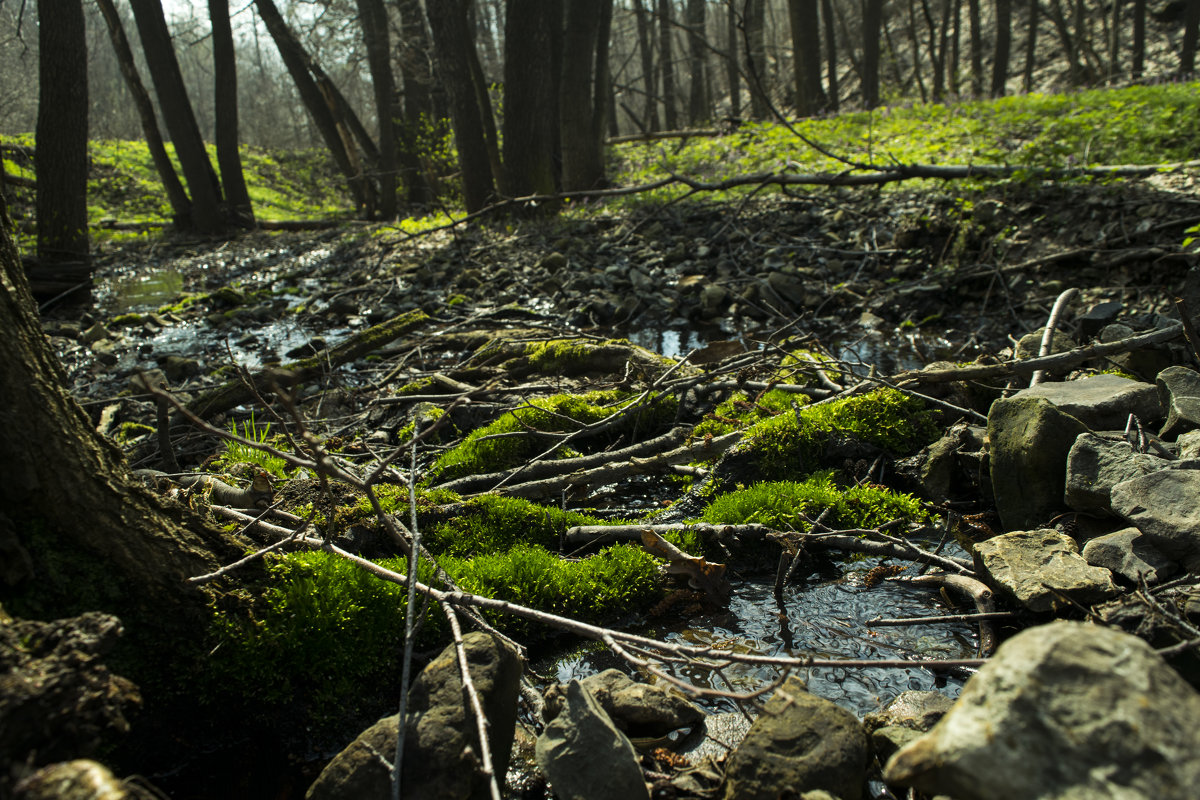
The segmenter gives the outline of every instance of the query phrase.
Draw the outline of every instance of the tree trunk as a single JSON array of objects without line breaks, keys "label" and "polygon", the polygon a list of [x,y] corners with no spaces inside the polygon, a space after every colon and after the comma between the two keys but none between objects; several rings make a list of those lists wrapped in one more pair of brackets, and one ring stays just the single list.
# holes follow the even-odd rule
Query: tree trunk
[{"label": "tree trunk", "polygon": [[396,174],[395,105],[395,84],[391,68],[388,19],[382,0],[358,0],[358,9],[372,82],[378,125],[378,140],[379,158],[378,162],[379,214],[383,220],[392,220],[397,216]]},{"label": "tree trunk", "polygon": [[202,662],[205,629],[210,618],[205,595],[183,580],[243,556],[242,548],[182,505],[164,502],[132,481],[120,451],[96,432],[93,422],[65,389],[65,376],[43,333],[9,230],[7,207],[0,197],[0,332],[10,356],[0,360],[0,423],[6,432],[0,439],[0,461],[4,466],[0,489],[0,538],[5,539],[7,568],[0,582],[0,600],[7,610],[25,617],[51,619],[96,610],[117,614],[124,622],[126,634],[119,648],[123,672],[139,683],[148,708],[156,706],[165,689],[185,681],[178,671]]},{"label": "tree trunk", "polygon": [[441,84],[448,96],[463,185],[465,207],[469,213],[483,209],[495,194],[487,145],[484,138],[483,123],[471,73],[471,49],[474,45],[470,38],[465,7],[461,0],[443,0],[427,4],[426,10],[432,34]]},{"label": "tree trunk", "polygon": [[1194,71],[1198,29],[1200,25],[1200,0],[1185,0],[1185,11],[1184,15],[1185,29],[1181,47],[1180,68],[1181,75],[1190,76]]},{"label": "tree trunk", "polygon": [[688,0],[686,8],[686,23],[689,31],[690,79],[689,104],[689,123],[695,127],[700,127],[711,119],[708,91],[707,53],[705,41],[707,0]]},{"label": "tree trunk", "polygon": [[654,67],[651,28],[643,0],[633,0],[633,7],[637,29],[638,43],[643,75],[643,84],[645,93],[644,116],[642,127],[645,132],[658,131],[661,126],[658,113],[657,82],[657,72]]},{"label": "tree trunk", "polygon": [[728,88],[730,99],[730,118],[737,121],[741,115],[741,101],[740,72],[738,52],[738,34],[736,0],[725,0],[728,4],[726,18],[727,51],[725,60]]},{"label": "tree trunk", "polygon": [[[562,184],[564,191],[591,189],[603,185],[605,179],[603,159],[603,105],[596,109],[597,87],[604,79],[597,57],[601,51],[607,52],[607,46],[601,47],[600,38],[609,30],[603,21],[607,10],[611,14],[611,0],[566,0],[561,81],[559,99],[562,158]],[[596,124],[597,114],[601,115],[601,127]]]},{"label": "tree trunk", "polygon": [[978,97],[983,96],[983,91],[982,30],[980,0],[968,0],[969,33],[970,37],[971,84],[973,96]]},{"label": "tree trunk", "polygon": [[222,201],[220,184],[211,163],[184,84],[160,0],[130,0],[143,49],[155,88],[161,111],[182,169],[192,200],[191,224],[198,232],[209,233],[220,232],[226,225],[221,211]]},{"label": "tree trunk", "polygon": [[1144,71],[1145,51],[1146,0],[1134,0],[1133,25],[1132,56],[1131,76],[1135,80],[1141,80]]},{"label": "tree trunk", "polygon": [[504,163],[508,180],[508,191],[515,196],[554,193],[558,183],[555,169],[558,115],[558,78],[553,59],[553,38],[562,35],[562,0],[507,0],[505,17],[504,102]]},{"label": "tree trunk", "polygon": [[191,203],[168,155],[159,130],[153,104],[140,78],[122,23],[112,0],[96,0],[106,23],[114,50],[124,78],[138,112],[144,136],[153,162],[162,182],[172,209],[176,227],[185,228],[189,226]]},{"label": "tree trunk", "polygon": [[991,93],[993,97],[1000,97],[1005,95],[1011,49],[1011,30],[1012,0],[995,0],[996,25],[996,38],[991,83]]},{"label": "tree trunk", "polygon": [[827,81],[828,89],[827,100],[829,109],[836,112],[839,107],[838,51],[836,43],[836,38],[832,0],[821,0],[821,16],[824,29],[827,69]]},{"label": "tree trunk", "polygon": [[215,111],[215,143],[222,184],[225,189],[226,217],[240,226],[254,227],[253,209],[245,181],[239,149],[239,128],[236,60],[227,0],[208,0],[208,5],[212,34]]},{"label": "tree trunk", "polygon": [[662,74],[662,100],[664,108],[664,120],[667,130],[677,130],[679,126],[676,107],[675,88],[675,74],[673,58],[671,0],[658,0],[658,18],[660,49],[660,67]]},{"label": "tree trunk", "polygon": [[883,0],[865,0],[863,11],[863,52],[862,87],[864,107],[870,109],[879,105],[879,74]]},{"label": "tree trunk", "polygon": [[1039,0],[1030,0],[1029,16],[1027,27],[1025,61],[1023,83],[1023,92],[1028,93],[1033,92],[1033,75],[1036,64],[1036,53],[1039,18]]},{"label": "tree trunk", "polygon": [[961,36],[961,16],[962,0],[953,0],[953,11],[952,15],[953,23],[951,42],[951,48],[949,58],[948,80],[950,92],[957,97],[960,93]]},{"label": "tree trunk", "polygon": [[80,276],[90,288],[88,222],[87,218],[88,110],[86,32],[81,0],[40,0],[38,5],[39,89],[35,152],[37,237],[37,250],[40,262],[47,265],[73,262],[83,264]]},{"label": "tree trunk", "polygon": [[357,210],[361,215],[367,207],[367,196],[364,177],[358,165],[348,131],[340,128],[331,108],[308,67],[308,55],[285,22],[272,0],[254,0],[258,12],[269,32],[307,110],[346,181]]},{"label": "tree trunk", "polygon": [[928,97],[922,73],[921,45],[916,16],[916,9],[915,0],[907,0],[908,31],[912,49],[913,67],[913,77],[917,84],[922,102],[928,102]]},{"label": "tree trunk", "polygon": [[1108,82],[1114,82],[1120,73],[1120,21],[1122,9],[1122,0],[1112,0],[1111,19],[1109,30],[1108,55]]},{"label": "tree trunk", "polygon": [[424,206],[432,202],[434,196],[429,177],[423,168],[419,142],[422,128],[433,123],[431,91],[432,76],[429,66],[431,50],[419,0],[397,0],[396,5],[401,19],[401,37],[397,44],[399,64],[403,81],[403,122],[397,130],[397,155],[408,203],[418,206]]},{"label": "tree trunk", "polygon": [[792,38],[794,75],[797,113],[801,116],[810,116],[820,111],[825,104],[820,79],[821,64],[820,53],[820,33],[817,0],[788,0],[788,12]]},{"label": "tree trunk", "polygon": [[1059,36],[1065,57],[1068,63],[1068,80],[1071,85],[1077,85],[1082,82],[1082,70],[1079,58],[1079,49],[1076,45],[1075,38],[1071,33],[1060,0],[1050,0],[1048,14]]},{"label": "tree trunk", "polygon": [[747,81],[750,90],[751,106],[751,117],[756,120],[765,120],[770,114],[770,105],[768,97],[768,79],[765,45],[765,20],[766,0],[745,0],[743,19],[746,51]]}]

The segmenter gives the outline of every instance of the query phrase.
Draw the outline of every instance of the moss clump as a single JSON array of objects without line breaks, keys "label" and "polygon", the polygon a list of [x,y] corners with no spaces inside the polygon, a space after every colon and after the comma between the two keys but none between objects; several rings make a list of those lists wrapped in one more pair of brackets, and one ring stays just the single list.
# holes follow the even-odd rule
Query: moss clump
[{"label": "moss clump", "polygon": [[155,429],[148,425],[132,422],[125,422],[119,426],[115,436],[116,440],[121,443],[126,443],[142,436],[154,433]]},{"label": "moss clump", "polygon": [[717,436],[743,429],[763,420],[773,417],[782,413],[793,414],[793,404],[802,405],[809,402],[809,397],[776,389],[765,392],[752,394],[740,391],[721,403],[700,422],[693,430],[693,437]]},{"label": "moss clump", "polygon": [[423,541],[432,553],[463,558],[474,555],[502,553],[516,546],[535,545],[557,550],[561,537],[568,528],[579,525],[603,524],[603,520],[581,513],[542,506],[524,499],[491,495],[482,495],[467,502],[460,513],[450,520],[432,527],[424,532]]},{"label": "moss clump", "polygon": [[[565,561],[537,546],[519,545],[504,553],[476,557],[468,561],[452,558],[438,559],[463,590],[496,598],[509,600],[584,621],[610,620],[646,606],[661,594],[657,561],[639,547],[619,543],[581,561]],[[502,629],[516,635],[528,636],[539,632],[534,624],[515,617],[495,616],[492,621]]]},{"label": "moss clump", "polygon": [[811,527],[808,520],[815,519],[828,508],[823,524],[831,528],[873,528],[895,519],[918,523],[927,521],[929,516],[918,500],[910,495],[871,485],[840,488],[833,482],[832,471],[813,474],[805,482],[783,481],[765,482],[717,497],[703,513],[703,521],[714,524],[738,524],[757,523],[784,530],[807,530]]},{"label": "moss clump", "polygon": [[891,389],[880,389],[863,395],[801,408],[800,413],[780,414],[755,424],[738,448],[755,452],[759,474],[780,477],[799,477],[815,471],[831,436],[840,435],[876,446],[895,455],[906,455],[933,441],[938,434],[938,429],[921,401]]},{"label": "moss clump", "polygon": [[[216,610],[210,630],[216,646],[209,668],[203,674],[202,698],[225,701],[231,696],[256,707],[280,706],[303,698],[313,719],[318,722],[335,717],[362,692],[362,687],[375,684],[395,671],[403,641],[407,589],[397,584],[380,580],[349,561],[323,552],[304,552],[267,560],[269,584],[261,596],[245,606]],[[444,620],[435,606],[428,610],[417,644],[425,649],[442,642]],[[380,563],[396,572],[407,573],[405,559],[392,559]],[[422,580],[428,580],[431,569],[422,569]]]},{"label": "moss clump", "polygon": [[[488,425],[474,431],[460,444],[437,459],[429,470],[429,480],[445,481],[469,475],[498,471],[516,466],[535,456],[547,448],[549,441],[529,431],[564,433],[604,419],[627,407],[634,400],[630,394],[606,389],[581,395],[562,394],[532,401],[527,405],[504,414]],[[644,430],[656,425],[674,412],[674,396],[661,396],[645,408],[631,414],[626,427],[637,425]]]}]

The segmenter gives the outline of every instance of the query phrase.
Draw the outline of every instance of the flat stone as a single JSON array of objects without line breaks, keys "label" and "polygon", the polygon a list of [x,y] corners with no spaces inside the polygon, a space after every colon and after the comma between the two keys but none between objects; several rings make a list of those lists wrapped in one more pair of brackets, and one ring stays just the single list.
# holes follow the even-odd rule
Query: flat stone
[{"label": "flat stone", "polygon": [[1091,433],[1084,433],[1078,437],[1068,453],[1067,462],[1065,498],[1067,506],[1080,511],[1109,510],[1111,488],[1119,483],[1170,467],[1173,462],[1151,454],[1136,453],[1126,440],[1113,441]]},{"label": "flat stone", "polygon": [[[676,691],[663,686],[636,682],[620,670],[610,669],[583,679],[581,684],[596,700],[621,731],[637,737],[659,737],[671,731],[696,724],[706,718],[703,710]],[[547,694],[544,717],[550,721],[558,714],[565,696],[565,687],[553,687]]]},{"label": "flat stone", "polygon": [[1137,584],[1142,580],[1153,585],[1176,571],[1175,564],[1158,550],[1145,535],[1136,528],[1131,527],[1088,540],[1082,551],[1082,556],[1091,565],[1104,568],[1133,584]]},{"label": "flat stone", "polygon": [[1045,522],[1063,508],[1067,454],[1078,436],[1088,431],[1086,426],[1042,397],[1015,397],[996,401],[989,410],[987,427],[990,451],[990,476],[996,507],[1005,529],[1028,529]]},{"label": "flat stone", "polygon": [[799,678],[791,675],[768,702],[743,741],[729,757],[726,767],[725,800],[777,800],[783,786],[795,793],[824,790],[845,800],[860,800],[868,755],[868,743],[865,731],[855,715],[829,701],[809,693]]},{"label": "flat stone", "polygon": [[1031,531],[1012,531],[975,544],[975,568],[985,582],[1035,612],[1051,611],[1072,601],[1088,605],[1118,594],[1119,590],[1113,583],[1108,570],[1089,565],[1079,553],[1077,544],[1071,537],[1053,530],[1043,529]]},{"label": "flat stone", "polygon": [[1138,529],[1150,539],[1151,543],[1167,557],[1182,564],[1189,571],[1200,571],[1200,503],[1196,502],[1200,494],[1200,470],[1170,470],[1152,473],[1114,486],[1111,493],[1112,510]]},{"label": "flat stone", "polygon": [[1041,383],[1015,393],[1012,398],[1038,397],[1048,400],[1063,412],[1072,416],[1094,430],[1124,430],[1130,413],[1135,413],[1142,422],[1159,419],[1163,413],[1158,390],[1153,384],[1132,380],[1111,374],[1101,374],[1074,381]]},{"label": "flat stone", "polygon": [[930,730],[952,706],[953,701],[945,695],[936,691],[918,691],[914,690],[900,693],[881,710],[869,713],[865,716],[863,722],[868,731],[887,726],[899,726],[922,732]]},{"label": "flat stone", "polygon": [[1200,427],[1200,373],[1184,366],[1173,366],[1159,372],[1156,381],[1161,402],[1166,410],[1167,417],[1159,435],[1170,440],[1176,439],[1180,434]]},{"label": "flat stone", "polygon": [[1114,322],[1124,309],[1123,304],[1117,301],[1105,301],[1092,306],[1088,311],[1078,317],[1077,321],[1081,335],[1085,340],[1096,336],[1103,327]]},{"label": "flat stone", "polygon": [[1200,780],[1200,695],[1140,638],[1110,628],[1084,623],[1060,621],[1026,630],[1004,643],[986,665],[968,681],[956,703],[932,731],[904,747],[886,763],[884,781],[965,800],[1192,800]]}]

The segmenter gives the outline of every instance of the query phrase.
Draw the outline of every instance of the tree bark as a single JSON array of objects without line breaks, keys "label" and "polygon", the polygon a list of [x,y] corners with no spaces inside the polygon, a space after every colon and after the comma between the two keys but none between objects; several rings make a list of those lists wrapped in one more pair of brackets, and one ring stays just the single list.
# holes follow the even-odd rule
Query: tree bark
[{"label": "tree bark", "polygon": [[828,88],[827,99],[829,109],[836,112],[839,106],[838,48],[837,47],[832,0],[821,0],[821,15],[824,32],[827,69],[827,84]]},{"label": "tree bark", "polygon": [[260,17],[266,26],[309,114],[339,169],[347,180],[347,185],[358,212],[363,213],[368,205],[364,177],[352,154],[353,144],[347,131],[339,126],[331,108],[308,67],[308,55],[286,23],[272,0],[254,0]]},{"label": "tree bark", "polygon": [[1132,59],[1131,74],[1134,80],[1140,80],[1143,74],[1145,57],[1145,34],[1146,12],[1146,0],[1134,0],[1132,52]]},{"label": "tree bark", "polygon": [[143,49],[155,88],[161,112],[181,166],[192,200],[191,226],[199,232],[208,233],[219,232],[225,228],[220,184],[209,157],[186,90],[175,54],[160,0],[130,0]]},{"label": "tree bark", "polygon": [[883,0],[865,0],[863,11],[863,56],[862,87],[864,107],[870,109],[879,105],[879,71]]},{"label": "tree bark", "polygon": [[7,434],[1,438],[0,522],[8,522],[16,540],[5,542],[25,567],[25,574],[0,581],[0,599],[8,610],[26,617],[50,619],[98,609],[119,615],[127,632],[121,646],[149,705],[154,705],[157,692],[181,679],[170,670],[198,657],[208,619],[206,596],[183,579],[212,570],[225,561],[241,557],[243,549],[182,505],[165,503],[132,480],[120,451],[96,432],[93,422],[65,389],[65,376],[43,333],[12,239],[6,205],[0,197],[0,334],[11,357],[0,359],[0,422]]},{"label": "tree bark", "polygon": [[1025,61],[1023,79],[1023,92],[1028,93],[1033,92],[1033,75],[1036,64],[1037,37],[1039,20],[1039,0],[1030,0],[1029,16],[1027,26]]},{"label": "tree bark", "polygon": [[1195,71],[1195,58],[1200,20],[1200,0],[1185,0],[1185,10],[1184,15],[1185,29],[1181,47],[1180,68],[1180,74],[1187,76]]},{"label": "tree bark", "polygon": [[408,203],[418,206],[424,206],[432,202],[434,196],[429,177],[422,165],[422,155],[419,144],[423,127],[434,123],[431,93],[432,76],[429,64],[432,54],[419,0],[395,0],[401,22],[401,36],[398,44],[398,60],[403,81],[403,122],[397,130],[397,155]]},{"label": "tree bark", "polygon": [[996,37],[991,82],[991,93],[993,97],[1000,97],[1005,94],[1011,50],[1011,32],[1012,0],[995,0],[995,11],[996,15],[995,30]]},{"label": "tree bark", "polygon": [[229,15],[228,0],[208,0],[208,5],[212,34],[215,111],[215,143],[222,184],[224,188],[227,218],[241,226],[254,227],[254,212],[245,181],[239,149],[239,130],[236,58]]},{"label": "tree bark", "polygon": [[662,99],[664,110],[664,121],[667,130],[675,131],[679,128],[675,92],[675,73],[673,57],[671,0],[658,0],[658,18],[660,49],[660,67],[662,74]]},{"label": "tree bark", "polygon": [[503,123],[504,160],[509,192],[518,197],[533,194],[554,194],[558,184],[555,167],[558,117],[558,74],[553,58],[553,38],[562,35],[562,0],[507,0],[505,18],[504,101],[505,111]]},{"label": "tree bark", "polygon": [[971,84],[973,96],[978,97],[982,96],[984,83],[982,52],[983,48],[980,0],[968,0],[969,33],[970,39]]},{"label": "tree bark", "polygon": [[737,0],[726,0],[727,5],[726,22],[726,28],[727,50],[725,60],[728,88],[730,99],[730,116],[732,120],[739,120],[741,113],[741,103],[740,70],[738,52],[738,27]]},{"label": "tree bark", "polygon": [[793,60],[797,113],[802,116],[809,116],[819,112],[825,104],[821,84],[820,33],[817,0],[788,0],[788,10],[793,49]]},{"label": "tree bark", "polygon": [[601,38],[607,36],[608,26],[604,24],[605,16],[611,17],[611,0],[566,0],[561,81],[559,99],[562,158],[562,184],[564,191],[592,189],[602,186],[605,180],[603,157],[603,99],[600,88],[605,78],[602,53],[607,54],[607,44],[601,45]]},{"label": "tree bark", "polygon": [[461,0],[443,0],[427,4],[426,11],[432,34],[441,83],[448,96],[464,191],[464,204],[468,213],[480,210],[491,200],[495,192],[487,145],[484,139],[483,124],[471,74],[469,48],[473,48],[467,23],[466,10]]},{"label": "tree bark", "polygon": [[643,76],[643,83],[645,95],[644,116],[642,123],[643,132],[655,132],[661,128],[658,110],[657,85],[657,72],[654,67],[651,27],[643,0],[633,0],[633,4]]},{"label": "tree bark", "polygon": [[379,190],[379,216],[385,220],[393,220],[397,214],[396,172],[397,165],[395,129],[395,83],[391,68],[388,19],[382,0],[358,0],[359,15],[373,88],[378,126],[378,147],[379,153],[377,178]]},{"label": "tree bark", "polygon": [[765,0],[745,0],[743,18],[746,51],[746,61],[751,103],[751,118],[758,120],[766,119],[770,114],[770,104],[768,98],[768,79],[765,46]]},{"label": "tree bark", "polygon": [[87,213],[87,175],[88,107],[86,30],[81,0],[40,0],[38,5],[39,97],[36,130],[35,170],[36,178],[37,253],[42,264],[77,262],[84,265],[83,277],[90,283]]},{"label": "tree bark", "polygon": [[690,77],[689,106],[689,123],[695,127],[704,126],[711,118],[708,85],[707,50],[705,41],[707,0],[688,0],[686,8],[686,22],[689,33]]}]

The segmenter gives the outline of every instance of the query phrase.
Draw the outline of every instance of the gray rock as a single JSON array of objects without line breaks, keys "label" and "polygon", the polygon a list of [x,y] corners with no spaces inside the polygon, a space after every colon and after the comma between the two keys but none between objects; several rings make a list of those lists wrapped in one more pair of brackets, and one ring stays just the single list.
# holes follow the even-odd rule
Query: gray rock
[{"label": "gray rock", "polygon": [[[488,784],[478,773],[478,744],[474,716],[464,695],[455,650],[451,644],[425,668],[411,687],[401,781],[404,798],[443,800],[490,797]],[[463,637],[468,667],[489,724],[489,747],[496,774],[503,783],[512,746],[521,666],[519,655],[499,640],[480,632],[472,632]],[[306,793],[307,800],[331,800],[350,797],[366,800],[391,798],[390,760],[394,757],[399,715],[392,715],[376,722],[330,762]]]},{"label": "gray rock", "polygon": [[1200,427],[1200,373],[1183,366],[1172,366],[1158,373],[1156,382],[1161,402],[1166,410],[1167,418],[1160,432],[1160,436],[1174,440],[1180,434]]},{"label": "gray rock", "polygon": [[[914,485],[921,496],[937,502],[943,502],[973,487],[962,454],[981,448],[982,429],[970,427],[964,424],[958,424],[949,429],[943,437],[914,455],[897,463],[894,468]],[[978,466],[974,470],[977,477]]]},{"label": "gray rock", "polygon": [[1141,639],[1112,629],[1084,623],[1061,621],[1023,631],[1000,647],[995,656],[968,682],[955,705],[931,732],[900,750],[886,765],[883,778],[888,782],[966,800],[1133,800],[1138,798],[1168,800],[1194,798],[1200,779],[1200,696]]},{"label": "gray rock", "polygon": [[[1152,379],[1162,370],[1170,366],[1172,362],[1169,350],[1162,346],[1151,346],[1108,356],[1106,360],[1122,370],[1147,380]],[[1102,329],[1098,338],[1100,342],[1107,343],[1122,340],[1136,335],[1140,332],[1126,325],[1120,324],[1111,324]]]},{"label": "gray rock", "polygon": [[728,758],[724,800],[776,800],[784,786],[796,793],[817,790],[825,790],[846,800],[857,800],[861,797],[868,754],[866,731],[853,714],[829,701],[808,693],[800,678],[791,675],[768,702],[743,741]]},{"label": "gray rock", "polygon": [[79,759],[71,761],[56,763],[42,768],[20,781],[14,788],[11,800],[134,800],[151,796],[143,787],[136,784],[127,785],[102,764],[91,760]]},{"label": "gray rock", "polygon": [[1109,510],[1111,489],[1117,484],[1169,467],[1172,462],[1154,455],[1138,453],[1125,441],[1112,441],[1091,433],[1080,434],[1068,453],[1066,478],[1065,501],[1071,508],[1082,511]]},{"label": "gray rock", "polygon": [[536,744],[536,757],[539,766],[553,788],[555,796],[564,800],[617,800],[643,798],[649,800],[649,792],[644,781],[636,752],[628,738],[618,730],[599,704],[578,680],[572,680],[567,687],[561,713],[547,725]]},{"label": "gray rock", "polygon": [[167,379],[165,373],[159,369],[148,369],[139,372],[130,377],[128,383],[131,390],[137,393],[144,393],[148,391],[148,386],[157,389],[167,385]]},{"label": "gray rock", "polygon": [[895,753],[910,743],[922,737],[922,732],[898,725],[889,725],[876,729],[870,733],[870,740],[873,751],[882,764]]},{"label": "gray rock", "polygon": [[1123,304],[1116,301],[1106,301],[1094,305],[1085,313],[1077,318],[1080,334],[1085,340],[1094,337],[1104,327],[1114,322],[1124,309]]},{"label": "gray rock", "polygon": [[730,293],[723,285],[713,283],[705,286],[700,295],[701,313],[704,318],[709,319],[720,315],[728,306],[730,299]]},{"label": "gray rock", "polygon": [[[1019,359],[1031,358],[1039,356],[1042,339],[1044,335],[1044,327],[1021,337],[1015,349],[1015,357]],[[1064,352],[1079,346],[1072,338],[1056,330],[1052,336],[1049,354]]]},{"label": "gray rock", "polygon": [[1170,470],[1152,473],[1114,486],[1111,493],[1112,510],[1141,531],[1165,556],[1181,563],[1190,571],[1200,571],[1200,505],[1196,502],[1200,494],[1200,470]]},{"label": "gray rock", "polygon": [[1174,563],[1168,559],[1136,528],[1131,527],[1088,540],[1082,551],[1082,556],[1091,565],[1104,568],[1135,585],[1141,580],[1154,584],[1176,571]]},{"label": "gray rock", "polygon": [[189,378],[200,374],[202,368],[196,359],[177,355],[167,355],[159,360],[159,365],[172,385],[184,382]]},{"label": "gray rock", "polygon": [[797,308],[802,308],[807,304],[810,294],[807,290],[805,282],[796,277],[780,272],[774,271],[768,274],[766,282],[768,290],[785,303]]},{"label": "gray rock", "polygon": [[905,691],[898,695],[881,710],[869,713],[863,718],[864,725],[869,732],[887,726],[898,726],[921,732],[929,731],[952,706],[953,701],[945,695],[936,691],[913,691]]},{"label": "gray rock", "polygon": [[1066,456],[1078,436],[1088,430],[1083,423],[1058,409],[1045,398],[1026,398],[998,399],[988,413],[988,437],[990,445],[990,474],[995,503],[1005,529],[1028,529],[1046,521],[1063,507]]},{"label": "gray rock", "polygon": [[1195,460],[1200,459],[1200,430],[1180,434],[1175,441],[1178,448],[1178,455],[1181,460]]},{"label": "gray rock", "polygon": [[1120,591],[1113,583],[1108,570],[1089,565],[1079,553],[1077,544],[1071,537],[1053,530],[1042,529],[1031,531],[1013,531],[975,544],[975,568],[986,583],[1035,612],[1051,611],[1071,600],[1088,605],[1115,595]]},{"label": "gray rock", "polygon": [[91,345],[102,340],[112,338],[113,333],[102,324],[98,322],[85,329],[79,336],[79,342],[84,345]]},{"label": "gray rock", "polygon": [[[659,737],[671,731],[698,723],[706,717],[704,711],[677,692],[661,686],[636,682],[620,670],[610,669],[583,679],[582,685],[595,699],[621,731],[637,737]],[[547,692],[544,716],[548,722],[558,715],[565,697],[565,687],[558,685]]]},{"label": "gray rock", "polygon": [[1094,430],[1124,430],[1130,413],[1134,413],[1144,422],[1160,418],[1163,412],[1158,390],[1153,384],[1135,381],[1112,374],[1100,374],[1074,381],[1041,383],[1015,393],[1012,398],[1039,397],[1048,400],[1063,412],[1072,416]]}]

